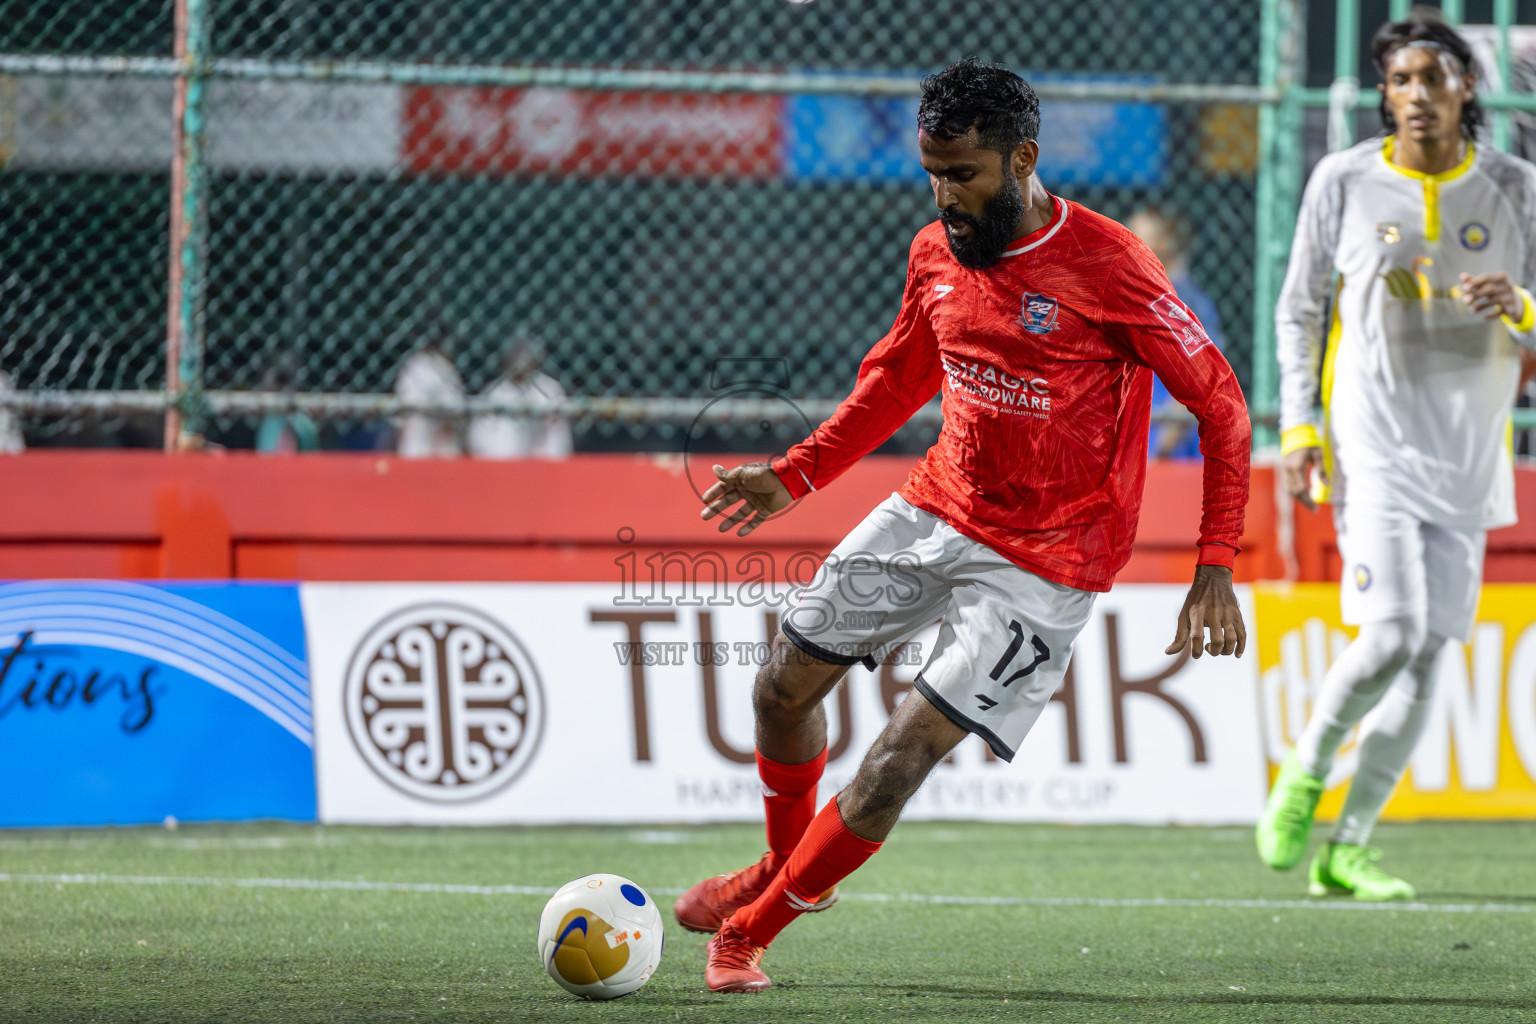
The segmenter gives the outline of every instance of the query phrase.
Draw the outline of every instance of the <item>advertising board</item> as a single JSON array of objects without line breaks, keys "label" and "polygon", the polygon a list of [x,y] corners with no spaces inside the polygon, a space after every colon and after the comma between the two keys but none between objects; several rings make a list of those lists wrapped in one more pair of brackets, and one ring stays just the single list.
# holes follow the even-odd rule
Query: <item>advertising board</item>
[{"label": "advertising board", "polygon": [[303,624],[295,585],[168,584],[67,581],[0,584],[0,744],[6,764],[6,793],[0,800],[0,826],[27,826],[159,823],[167,820],[315,819],[314,764]]},{"label": "advertising board", "polygon": [[[1470,643],[1451,640],[1439,658],[1433,710],[1407,772],[1384,811],[1384,820],[1536,817],[1536,585],[1485,584]],[[1256,584],[1254,598],[1260,628],[1257,647],[1264,749],[1273,774],[1300,732],[1326,672],[1356,632],[1340,622],[1338,587],[1334,584]],[[1320,819],[1336,817],[1357,763],[1353,735],[1338,755],[1318,812]]]},{"label": "advertising board", "polygon": [[[762,811],[753,753],[751,683],[776,626],[784,591],[653,594],[650,600],[595,584],[313,584],[302,585],[314,690],[319,812],[322,821],[356,823],[671,822],[757,819]],[[1127,587],[1102,597],[1076,647],[1069,675],[1012,764],[1001,762],[978,739],[966,739],[909,805],[909,818],[1097,822],[1236,822],[1253,820],[1264,797],[1252,660],[1180,659],[1163,656],[1185,588]],[[828,699],[829,757],[824,792],[840,789],[911,684],[936,633],[931,627],[873,671],[856,665]]]}]

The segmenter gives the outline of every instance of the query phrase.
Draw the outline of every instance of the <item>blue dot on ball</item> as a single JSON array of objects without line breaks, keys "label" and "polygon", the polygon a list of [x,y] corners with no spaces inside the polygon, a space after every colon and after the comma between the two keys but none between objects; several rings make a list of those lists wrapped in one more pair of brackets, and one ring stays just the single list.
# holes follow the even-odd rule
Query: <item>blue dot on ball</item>
[{"label": "blue dot on ball", "polygon": [[646,901],[645,894],[636,886],[629,884],[623,884],[620,890],[623,896],[631,903],[636,906],[644,906]]}]

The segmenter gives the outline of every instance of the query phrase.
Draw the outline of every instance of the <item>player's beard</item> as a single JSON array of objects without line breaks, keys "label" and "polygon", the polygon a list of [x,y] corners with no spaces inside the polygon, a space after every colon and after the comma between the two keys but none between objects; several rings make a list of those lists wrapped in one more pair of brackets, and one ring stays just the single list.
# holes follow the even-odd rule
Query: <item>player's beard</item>
[{"label": "player's beard", "polygon": [[1024,211],[1020,183],[1010,168],[1005,166],[1003,181],[996,192],[984,205],[979,218],[970,216],[952,207],[943,211],[940,219],[947,225],[962,223],[972,228],[970,238],[958,241],[946,231],[946,236],[952,255],[961,266],[975,270],[988,269],[999,261],[1011,241]]}]

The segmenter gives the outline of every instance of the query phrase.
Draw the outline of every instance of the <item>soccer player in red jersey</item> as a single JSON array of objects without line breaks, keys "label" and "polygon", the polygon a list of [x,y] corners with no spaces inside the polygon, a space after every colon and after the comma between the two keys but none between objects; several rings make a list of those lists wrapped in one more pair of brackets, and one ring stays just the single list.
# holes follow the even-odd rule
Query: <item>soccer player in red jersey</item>
[{"label": "soccer player in red jersey", "polygon": [[[918,118],[920,153],[941,215],[912,242],[903,306],[894,327],[863,360],[854,391],[811,437],[771,463],[717,469],[702,516],[744,535],[806,493],[828,485],[942,391],[944,423],[938,440],[904,483],[835,549],[787,614],[754,687],[757,758],[765,799],[769,851],[758,864],[694,885],[673,908],[683,927],[711,933],[705,982],[712,991],[757,992],[771,986],[759,963],[767,945],[799,914],[831,906],[838,883],[876,851],[931,768],[968,733],[980,735],[1000,758],[1010,760],[1064,674],[1074,639],[1130,554],[1143,492],[1153,372],[1198,417],[1204,466],[1203,509],[1195,575],[1167,653],[1242,655],[1247,637],[1231,580],[1248,492],[1249,421],[1240,388],[1228,364],[1172,288],[1152,252],[1122,225],[1048,193],[1037,178],[1039,104],[1029,84],[1005,69],[968,58],[925,80]],[[816,787],[826,761],[826,723],[821,703],[850,664],[876,662],[934,620],[942,620],[936,648],[848,786],[816,813]]]}]

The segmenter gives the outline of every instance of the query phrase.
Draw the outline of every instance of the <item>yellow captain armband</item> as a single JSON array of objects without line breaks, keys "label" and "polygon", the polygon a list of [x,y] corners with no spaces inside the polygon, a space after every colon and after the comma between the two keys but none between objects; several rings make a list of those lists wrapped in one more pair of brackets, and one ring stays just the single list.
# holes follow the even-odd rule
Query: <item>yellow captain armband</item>
[{"label": "yellow captain armband", "polygon": [[1289,428],[1283,432],[1281,439],[1281,455],[1288,455],[1294,451],[1311,447],[1322,447],[1322,442],[1315,424],[1303,424]]},{"label": "yellow captain armband", "polygon": [[1518,321],[1506,315],[1501,316],[1501,320],[1513,331],[1517,333],[1527,333],[1536,327],[1536,304],[1530,292],[1523,288],[1516,289],[1523,302],[1523,312]]}]

